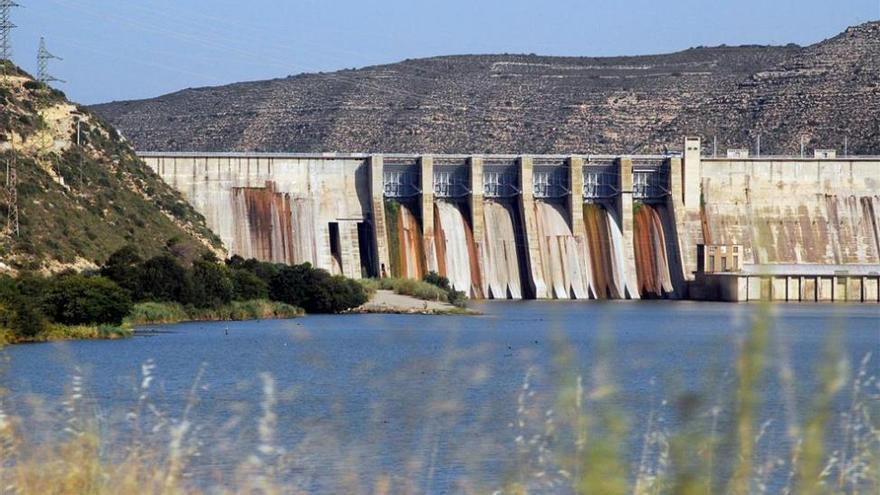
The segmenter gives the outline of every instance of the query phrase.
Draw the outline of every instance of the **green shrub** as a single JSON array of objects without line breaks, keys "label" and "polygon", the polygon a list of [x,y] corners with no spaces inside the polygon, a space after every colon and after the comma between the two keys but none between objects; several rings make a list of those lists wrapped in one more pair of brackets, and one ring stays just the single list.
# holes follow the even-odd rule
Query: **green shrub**
[{"label": "green shrub", "polygon": [[233,295],[233,283],[226,267],[207,260],[201,260],[195,262],[189,274],[186,293],[183,301],[199,308],[208,308],[221,306],[232,301]]},{"label": "green shrub", "polygon": [[0,302],[0,328],[5,328],[12,332],[16,338],[32,338],[40,334],[46,329],[47,323],[46,318],[42,311],[40,304],[37,300],[16,294],[7,297]]},{"label": "green shrub", "polygon": [[174,323],[187,321],[189,317],[187,312],[180,303],[172,302],[143,302],[135,304],[125,320],[125,325],[161,324]]},{"label": "green shrub", "polygon": [[435,286],[445,290],[451,290],[450,282],[448,278],[441,276],[437,273],[433,271],[429,271],[424,277],[423,280],[428,283]]},{"label": "green shrub", "polygon": [[197,308],[193,307],[185,308],[178,303],[165,303],[149,302],[136,304],[125,322],[126,326],[132,326],[152,324],[166,324],[190,321],[215,321],[230,320],[235,321],[257,319],[293,318],[303,315],[301,309],[282,303],[265,300],[252,300],[248,301],[234,301],[228,304],[215,308]]},{"label": "green shrub", "polygon": [[269,293],[269,288],[268,283],[250,271],[243,269],[233,269],[231,272],[231,278],[233,286],[233,300],[238,301],[246,301],[262,299],[268,299]]},{"label": "green shrub", "polygon": [[447,293],[448,302],[454,306],[461,308],[465,307],[467,303],[467,295],[463,292],[450,289]]},{"label": "green shrub", "polygon": [[318,308],[317,312],[335,313],[355,308],[364,304],[369,300],[368,296],[366,292],[356,281],[348,279],[341,275],[331,276],[327,284],[326,290],[329,295],[329,302],[322,308]]},{"label": "green shrub", "polygon": [[59,278],[53,282],[43,302],[43,306],[47,315],[56,322],[66,325],[92,325],[109,324],[118,325],[133,307],[129,296],[125,291],[112,281],[103,277],[89,277],[82,275],[68,275]]},{"label": "green shrub", "polygon": [[48,282],[45,278],[26,274],[17,279],[6,276],[0,276],[0,327],[8,329],[18,338],[31,338],[44,331],[47,323],[42,306],[43,298],[47,290]]},{"label": "green shrub", "polygon": [[129,330],[111,325],[78,325],[70,326],[64,325],[50,324],[47,329],[38,336],[37,341],[80,340],[97,339],[107,339],[109,340],[130,337],[133,333]]},{"label": "green shrub", "polygon": [[448,278],[441,276],[435,272],[431,271],[424,277],[424,281],[445,291],[447,301],[451,304],[458,307],[465,307],[467,298],[465,293],[460,291],[456,291],[452,286]]},{"label": "green shrub", "polygon": [[264,300],[252,300],[248,301],[234,301],[229,304],[217,308],[203,309],[194,309],[189,312],[189,319],[194,320],[229,321],[236,321],[285,318],[294,318],[302,315],[303,311],[299,308],[283,303]]},{"label": "green shrub", "polygon": [[264,262],[253,259],[245,260],[239,256],[234,256],[227,261],[227,265],[234,269],[242,269],[250,272],[269,284],[274,276],[278,274],[283,265],[268,262]]},{"label": "green shrub", "polygon": [[137,300],[168,301],[181,301],[186,288],[187,278],[187,272],[174,257],[166,254],[154,257],[141,264],[138,276],[138,286],[135,296]]},{"label": "green shrub", "polygon": [[300,265],[284,267],[270,281],[270,299],[303,308],[307,313],[338,313],[364,304],[368,298],[365,290],[356,282],[340,276],[332,276],[326,271],[313,268],[309,263]]},{"label": "green shrub", "polygon": [[143,261],[138,252],[137,248],[132,245],[126,245],[115,252],[110,256],[100,271],[101,275],[113,281],[123,288],[127,290],[132,294],[138,294],[140,285],[140,265]]}]

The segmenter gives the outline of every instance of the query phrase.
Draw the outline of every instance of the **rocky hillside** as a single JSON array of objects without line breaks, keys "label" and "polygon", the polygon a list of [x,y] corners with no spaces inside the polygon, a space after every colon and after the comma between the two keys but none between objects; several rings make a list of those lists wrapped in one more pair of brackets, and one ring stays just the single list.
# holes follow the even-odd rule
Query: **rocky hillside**
[{"label": "rocky hillside", "polygon": [[[2,62],[5,75],[0,75],[0,273],[27,270],[57,271],[69,268],[92,268],[103,262],[112,252],[126,244],[135,244],[146,256],[170,248],[178,253],[220,249],[219,240],[205,226],[203,218],[135,156],[130,146],[121,140],[117,132],[89,111],[67,101],[63,94],[40,83],[10,64]],[[8,189],[7,164],[14,164],[17,171],[18,185],[19,233],[8,229],[10,187]],[[77,146],[76,120],[81,121],[81,146]]]},{"label": "rocky hillside", "polygon": [[683,134],[717,136],[721,147],[749,147],[760,132],[765,153],[797,151],[801,134],[810,139],[808,146],[841,148],[844,136],[848,135],[851,152],[880,153],[877,131],[880,112],[880,22],[851,28],[841,35],[809,47],[771,47],[757,46],[697,48],[666,55],[606,58],[570,58],[523,55],[456,56],[404,61],[398,64],[201,89],[191,89],[149,100],[110,103],[95,107],[142,150],[240,151],[512,152],[545,153],[655,152],[680,148]]},{"label": "rocky hillside", "polygon": [[864,154],[880,154],[880,23],[870,23],[851,28],[830,40],[796,51],[772,68],[759,70],[737,84],[734,91],[720,92],[698,105],[689,106],[668,126],[657,133],[663,141],[687,133],[723,136],[725,141],[733,143],[754,143],[757,135],[761,135],[763,148],[776,153],[798,153],[802,136],[808,148],[825,147],[842,150],[847,136],[850,152]]}]

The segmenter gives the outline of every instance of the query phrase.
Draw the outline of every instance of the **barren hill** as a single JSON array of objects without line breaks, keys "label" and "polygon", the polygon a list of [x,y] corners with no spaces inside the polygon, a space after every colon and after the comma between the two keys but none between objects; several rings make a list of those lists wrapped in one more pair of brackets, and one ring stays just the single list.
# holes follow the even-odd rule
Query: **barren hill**
[{"label": "barren hill", "polygon": [[811,46],[754,46],[697,48],[666,55],[603,58],[490,55],[438,57],[325,74],[308,74],[282,79],[186,90],[153,99],[96,105],[95,110],[119,128],[140,150],[191,151],[403,152],[548,153],[655,152],[679,148],[682,134],[717,136],[720,147],[750,147],[760,132],[764,152],[795,152],[803,135],[810,147],[840,147],[848,135],[850,152],[880,153],[880,22],[849,28],[839,36]]}]

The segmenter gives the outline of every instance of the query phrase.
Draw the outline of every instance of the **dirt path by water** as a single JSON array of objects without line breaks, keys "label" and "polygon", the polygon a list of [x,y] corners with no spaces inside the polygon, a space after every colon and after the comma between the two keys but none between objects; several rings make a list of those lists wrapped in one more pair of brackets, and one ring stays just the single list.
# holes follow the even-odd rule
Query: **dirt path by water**
[{"label": "dirt path by water", "polygon": [[459,308],[448,303],[436,301],[426,301],[405,295],[397,294],[389,290],[378,290],[371,298],[369,302],[358,308],[354,311],[364,313],[394,313],[417,314],[430,314],[467,313],[468,311],[462,308]]}]

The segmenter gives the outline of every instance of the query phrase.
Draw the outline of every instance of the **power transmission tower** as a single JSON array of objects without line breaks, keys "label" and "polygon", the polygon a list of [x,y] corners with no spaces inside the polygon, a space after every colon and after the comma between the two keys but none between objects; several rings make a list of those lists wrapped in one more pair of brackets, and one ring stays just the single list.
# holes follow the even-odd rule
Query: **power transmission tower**
[{"label": "power transmission tower", "polygon": [[38,81],[45,84],[49,84],[51,82],[66,82],[56,78],[48,73],[48,65],[50,60],[64,60],[59,57],[52,54],[47,50],[44,38],[41,36],[38,54]]},{"label": "power transmission tower", "polygon": [[0,59],[7,60],[11,60],[12,55],[11,50],[11,30],[16,27],[10,20],[11,8],[21,6],[12,0],[0,0]]},{"label": "power transmission tower", "polygon": [[[6,170],[5,198],[7,203],[7,216],[6,233],[18,237],[20,232],[17,186],[18,179],[17,174],[17,159],[13,140],[10,159],[7,159]],[[11,30],[16,27],[10,20],[12,8],[20,6],[13,0],[0,0],[0,60],[3,60],[3,75],[7,74],[7,61],[11,60],[12,55],[11,44]],[[11,135],[10,139],[15,139]]]}]

